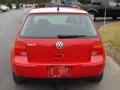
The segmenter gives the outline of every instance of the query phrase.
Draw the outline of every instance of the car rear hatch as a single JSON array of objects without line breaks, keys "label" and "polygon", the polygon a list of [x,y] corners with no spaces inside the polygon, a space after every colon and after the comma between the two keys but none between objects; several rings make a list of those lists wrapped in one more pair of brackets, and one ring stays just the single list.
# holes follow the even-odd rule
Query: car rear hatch
[{"label": "car rear hatch", "polygon": [[[23,42],[25,43],[27,48],[26,51],[27,49],[27,53],[29,61],[30,62],[89,62],[91,57],[91,52],[92,46],[95,41],[94,37],[93,39],[91,38],[92,39],[85,38],[87,39],[83,38],[85,39],[25,39],[25,40],[23,39],[19,42]],[[57,42],[61,42],[63,43],[63,47],[61,48],[57,48],[56,44]]]},{"label": "car rear hatch", "polygon": [[[44,14],[40,15],[30,15],[26,21],[20,34],[20,36],[17,41],[23,42],[22,45],[25,44],[26,48],[26,52],[22,52],[21,54],[29,56],[28,57],[29,62],[90,62],[92,50],[92,49],[96,52],[93,52],[94,55],[97,54],[96,51],[102,51],[101,42],[97,33],[88,15],[78,14]],[[96,43],[96,40],[97,41],[99,42]],[[99,48],[99,50],[97,49],[95,48]],[[32,21],[32,22],[29,21],[33,20]],[[21,48],[21,47],[22,46],[18,47]],[[23,46],[22,49],[24,48]],[[94,45],[95,42],[95,46]]]}]

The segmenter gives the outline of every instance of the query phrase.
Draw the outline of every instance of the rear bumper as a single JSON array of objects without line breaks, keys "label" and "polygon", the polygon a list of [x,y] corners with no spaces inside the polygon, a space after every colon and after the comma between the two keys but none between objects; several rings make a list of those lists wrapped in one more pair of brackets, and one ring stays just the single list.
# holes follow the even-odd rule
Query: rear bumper
[{"label": "rear bumper", "polygon": [[91,62],[83,63],[77,62],[73,62],[67,63],[69,62],[63,63],[64,62],[58,63],[60,62],[54,63],[56,62],[52,63],[48,62],[41,63],[43,62],[39,63],[29,63],[26,57],[15,57],[13,61],[12,59],[12,64],[13,70],[16,74],[16,75],[28,78],[33,78],[48,79],[52,79],[49,77],[48,68],[50,66],[57,66],[55,65],[60,66],[58,65],[63,66],[70,66],[72,67],[71,72],[71,76],[68,78],[80,78],[93,77],[101,74],[104,70],[105,60],[104,62],[103,57],[96,57],[92,58]]}]

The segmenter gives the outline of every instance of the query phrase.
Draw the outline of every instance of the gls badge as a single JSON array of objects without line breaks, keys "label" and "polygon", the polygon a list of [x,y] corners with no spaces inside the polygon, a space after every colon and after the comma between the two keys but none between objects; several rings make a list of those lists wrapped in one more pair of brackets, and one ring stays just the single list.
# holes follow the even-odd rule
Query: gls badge
[{"label": "gls badge", "polygon": [[56,43],[56,48],[58,49],[62,49],[64,45],[62,41],[61,43],[60,41]]}]

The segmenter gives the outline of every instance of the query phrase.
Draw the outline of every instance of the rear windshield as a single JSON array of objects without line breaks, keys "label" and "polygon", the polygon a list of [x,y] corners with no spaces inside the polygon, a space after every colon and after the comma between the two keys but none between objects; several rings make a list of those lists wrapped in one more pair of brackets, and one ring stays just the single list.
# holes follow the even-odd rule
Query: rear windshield
[{"label": "rear windshield", "polygon": [[26,20],[23,26],[22,30],[20,34],[21,37],[28,38],[58,38],[58,35],[84,35],[92,37],[98,36],[97,35],[96,31],[89,16],[88,15],[80,14],[32,14],[34,15],[29,15]]}]

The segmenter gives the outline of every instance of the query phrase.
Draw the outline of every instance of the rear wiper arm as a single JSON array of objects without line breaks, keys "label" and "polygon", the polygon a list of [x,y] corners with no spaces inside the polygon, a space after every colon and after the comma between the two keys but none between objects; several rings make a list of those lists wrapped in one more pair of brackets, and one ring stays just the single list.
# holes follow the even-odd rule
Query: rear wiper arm
[{"label": "rear wiper arm", "polygon": [[58,38],[74,38],[83,37],[87,37],[87,35],[58,35]]}]

